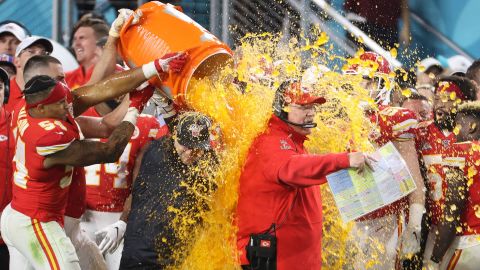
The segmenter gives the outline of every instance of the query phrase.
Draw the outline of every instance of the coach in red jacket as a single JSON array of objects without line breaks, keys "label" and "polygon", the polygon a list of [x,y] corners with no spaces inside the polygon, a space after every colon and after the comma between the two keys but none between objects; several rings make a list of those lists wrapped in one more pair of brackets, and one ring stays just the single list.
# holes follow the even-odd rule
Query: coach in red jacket
[{"label": "coach in red jacket", "polygon": [[[361,152],[319,155],[307,154],[303,143],[316,125],[313,121],[315,113],[315,107],[325,102],[324,97],[315,97],[307,92],[295,81],[286,81],[277,90],[273,106],[274,112],[268,124],[267,130],[256,138],[251,147],[240,179],[239,196],[237,208],[237,245],[242,269],[271,269],[286,270],[299,269],[304,270],[321,268],[322,206],[319,185],[326,183],[325,176],[333,172],[352,167],[362,171],[369,157]],[[276,252],[268,258],[275,244],[270,238],[264,235],[276,236]],[[253,235],[263,234],[262,240],[250,237]]]}]

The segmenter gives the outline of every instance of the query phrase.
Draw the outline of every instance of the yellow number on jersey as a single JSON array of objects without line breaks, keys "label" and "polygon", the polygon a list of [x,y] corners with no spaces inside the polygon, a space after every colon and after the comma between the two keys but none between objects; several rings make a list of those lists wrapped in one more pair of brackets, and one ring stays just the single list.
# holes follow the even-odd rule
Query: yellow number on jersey
[{"label": "yellow number on jersey", "polygon": [[46,120],[48,121],[43,121],[39,123],[39,126],[48,131],[51,130],[53,130],[55,127],[56,126],[60,127],[62,130],[66,131],[67,129],[60,121],[56,120],[52,122],[53,121]]}]

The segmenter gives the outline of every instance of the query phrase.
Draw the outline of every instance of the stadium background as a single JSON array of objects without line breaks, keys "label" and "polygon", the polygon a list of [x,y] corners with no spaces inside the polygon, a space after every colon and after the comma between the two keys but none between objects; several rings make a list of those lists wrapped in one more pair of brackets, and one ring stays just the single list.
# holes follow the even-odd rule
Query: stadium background
[{"label": "stadium background", "polygon": [[[338,24],[320,12],[318,7],[306,0],[285,0],[281,3],[275,0],[169,0],[173,4],[182,6],[185,13],[230,45],[234,46],[235,40],[245,32],[256,31],[281,31],[287,19],[286,13],[297,14],[304,12],[294,8],[306,3],[309,7],[308,16],[300,16],[309,23],[320,20],[325,27],[329,28],[331,35],[337,36],[342,44],[345,30]],[[72,27],[84,9],[92,9],[96,12],[103,15],[110,23],[116,16],[115,10],[120,7],[134,8],[139,4],[146,2],[141,0],[46,0],[0,0],[0,21],[7,20],[14,20],[23,23],[33,34],[49,37],[68,47]],[[412,16],[423,20],[437,31],[449,39],[473,59],[480,58],[480,32],[476,29],[480,20],[476,13],[480,8],[480,1],[472,0],[453,1],[449,0],[410,0],[409,5]],[[418,55],[418,59],[404,59],[399,51],[400,60],[408,66],[412,65],[416,60],[429,56],[437,57],[441,62],[458,53],[448,46],[430,31],[421,25],[418,20],[412,19],[412,44],[410,48]],[[338,11],[342,11],[343,0],[330,0],[329,3]],[[336,46],[337,54],[341,55],[346,53],[337,42]]]}]

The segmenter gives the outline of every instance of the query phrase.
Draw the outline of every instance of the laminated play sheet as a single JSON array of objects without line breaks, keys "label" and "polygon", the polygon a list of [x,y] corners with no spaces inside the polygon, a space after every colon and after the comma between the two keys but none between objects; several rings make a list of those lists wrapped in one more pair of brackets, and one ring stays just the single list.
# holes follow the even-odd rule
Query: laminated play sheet
[{"label": "laminated play sheet", "polygon": [[396,201],[406,196],[417,188],[405,162],[393,144],[389,142],[371,155],[378,161],[373,164],[374,170],[366,169],[362,174],[358,174],[355,169],[347,169],[338,171],[327,176],[328,183],[332,192],[337,206],[344,222],[351,221]]}]

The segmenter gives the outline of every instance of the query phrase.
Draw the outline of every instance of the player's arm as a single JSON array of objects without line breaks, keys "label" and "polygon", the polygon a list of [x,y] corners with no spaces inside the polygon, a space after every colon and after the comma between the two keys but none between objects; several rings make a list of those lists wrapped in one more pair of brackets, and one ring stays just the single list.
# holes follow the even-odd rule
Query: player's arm
[{"label": "player's arm", "polygon": [[417,187],[417,189],[409,195],[409,199],[410,205],[416,204],[425,205],[425,187],[424,182],[420,168],[419,161],[415,146],[415,142],[412,138],[412,140],[396,141],[392,142],[397,149],[402,157],[405,161],[415,183]]},{"label": "player's arm", "polygon": [[[107,226],[95,232],[95,236],[102,239],[99,245],[99,248],[104,255],[107,251],[113,253],[117,248],[121,242],[124,236],[126,230],[127,224],[126,222],[130,211],[132,196],[130,194],[124,203],[124,209],[121,216],[119,220],[114,223]],[[145,145],[139,152],[135,162],[134,171],[140,157],[141,160],[141,156],[143,156]],[[135,173],[132,177],[132,184],[134,183],[136,176]],[[123,217],[126,216],[126,218]]]},{"label": "player's arm", "polygon": [[88,81],[86,85],[90,85],[94,84],[111,75],[114,74],[116,66],[116,61],[117,55],[116,50],[116,46],[118,38],[113,36],[109,35],[107,41],[104,46],[102,54],[98,62],[95,66],[89,81]]},{"label": "player's arm", "polygon": [[402,241],[401,257],[409,257],[413,254],[417,253],[420,249],[421,228],[423,215],[425,211],[425,190],[424,181],[421,172],[416,151],[414,139],[402,141],[395,141],[394,144],[402,157],[405,161],[415,183],[417,188],[409,195],[409,217],[407,226],[402,235],[401,243]]},{"label": "player's arm", "polygon": [[468,190],[467,181],[462,170],[458,168],[449,167],[446,173],[447,188],[445,198],[445,206],[435,239],[433,251],[431,257],[431,261],[438,263],[440,262],[456,236],[457,228],[461,227],[460,221],[468,199]]},{"label": "player's arm", "polygon": [[121,124],[114,130],[105,143],[96,141],[77,140],[70,143],[66,149],[60,151],[47,156],[44,162],[44,167],[49,168],[56,165],[87,166],[100,163],[111,163],[115,162],[119,159],[130,139],[135,129],[136,120],[140,110],[142,109],[145,103],[152,95],[152,91],[148,90],[136,91],[130,95],[130,106]]},{"label": "player's arm", "polygon": [[132,15],[133,18],[129,25],[137,24],[142,14],[141,15],[141,11],[134,12],[128,9],[119,9],[117,17],[111,25],[107,41],[103,48],[102,54],[97,64],[96,64],[91,77],[87,84],[87,85],[94,84],[114,73],[115,71],[117,59],[117,43],[119,39],[119,33],[124,25]]},{"label": "player's arm", "polygon": [[111,112],[102,117],[98,117],[80,116],[75,119],[80,127],[85,138],[108,138],[116,127],[121,123],[128,109],[129,101],[128,97],[126,96],[120,105]]},{"label": "player's arm", "polygon": [[146,80],[156,75],[154,74],[145,75],[141,67],[114,74],[106,79],[92,85],[88,85],[78,88],[72,92],[74,97],[73,102],[74,115],[77,116],[81,115],[86,109],[101,102],[107,101],[125,94],[136,88]]},{"label": "player's arm", "polygon": [[187,55],[184,53],[172,53],[164,56],[140,67],[114,74],[107,78],[93,85],[88,85],[78,88],[72,92],[73,96],[73,107],[75,116],[81,115],[87,108],[97,104],[123,95],[134,90],[147,80],[155,76],[163,75],[167,74],[171,71],[176,72],[180,72],[187,60]]},{"label": "player's arm", "polygon": [[415,145],[415,135],[417,131],[418,122],[414,113],[406,109],[392,107],[394,114],[387,120],[392,124],[393,136],[391,140],[404,160],[411,174],[417,188],[408,196],[409,204],[409,212],[408,223],[404,231],[401,236],[401,247],[400,254],[402,258],[408,258],[412,255],[420,251],[420,245],[422,220],[425,210],[425,184],[421,172]]},{"label": "player's arm", "polygon": [[96,141],[76,140],[70,144],[67,148],[59,152],[47,156],[44,162],[44,168],[50,168],[56,165],[66,165],[82,167],[100,163],[112,163],[117,161],[120,157],[129,140],[133,133],[135,128],[133,124],[129,122],[122,122],[112,133],[109,137],[107,142],[104,143]]},{"label": "player's arm", "polygon": [[[132,187],[138,175],[139,171],[143,158],[143,156],[150,144],[150,142],[147,142],[141,149],[138,153],[135,162],[132,174]],[[121,221],[127,222],[128,218],[131,208],[132,198],[132,194],[130,194],[126,200],[124,204],[124,208],[120,218]]]}]

